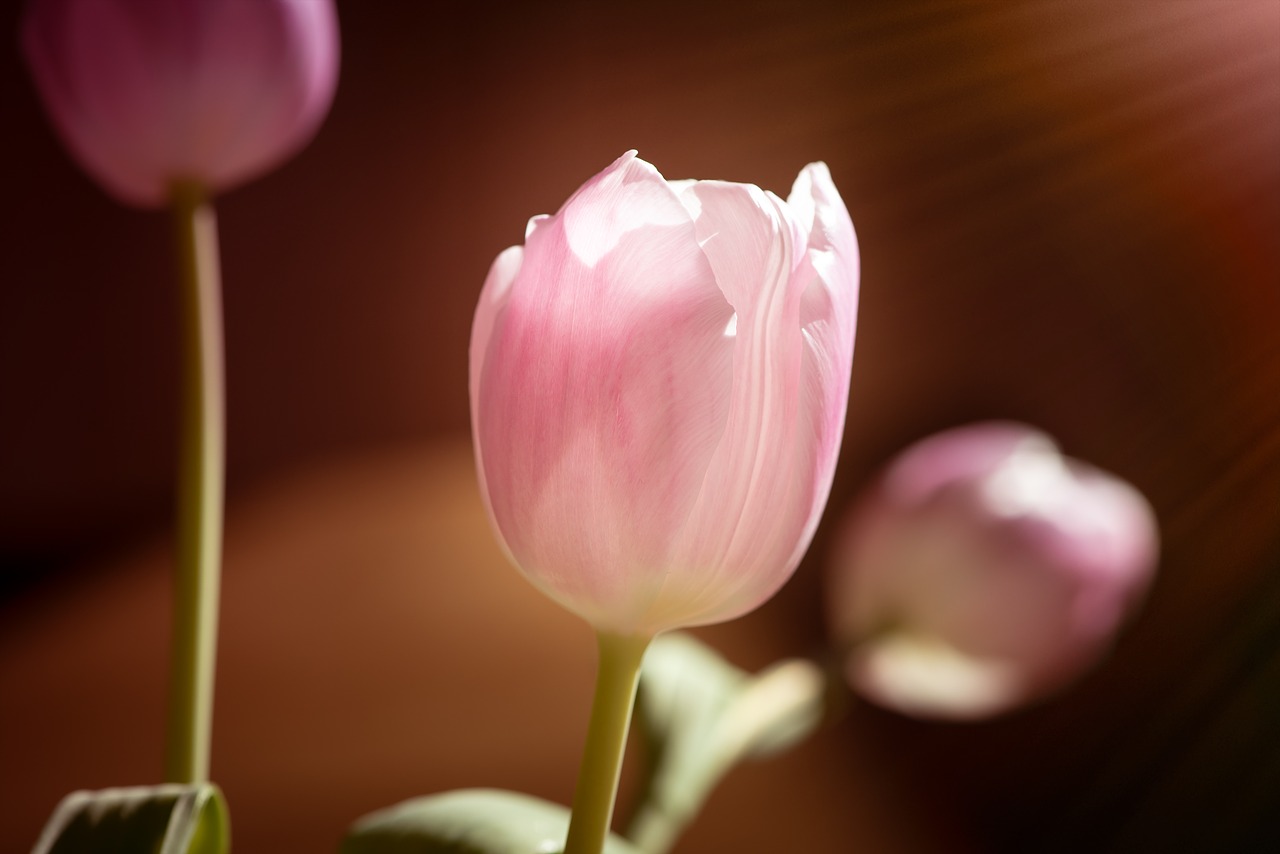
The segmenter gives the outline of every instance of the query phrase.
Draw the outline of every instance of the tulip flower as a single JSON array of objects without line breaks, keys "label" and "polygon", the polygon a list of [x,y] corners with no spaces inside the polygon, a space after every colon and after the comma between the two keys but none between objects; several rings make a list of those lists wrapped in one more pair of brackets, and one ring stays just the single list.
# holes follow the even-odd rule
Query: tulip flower
[{"label": "tulip flower", "polygon": [[728,620],[760,605],[788,579],[809,543],[829,491],[845,417],[858,292],[858,253],[852,223],[823,163],[810,164],[800,173],[787,202],[752,185],[714,181],[669,182],[631,151],[581,187],[555,215],[531,220],[524,243],[497,256],[484,287],[472,329],[470,385],[475,448],[484,496],[497,532],[515,564],[543,591],[602,631],[647,637],[665,629]]},{"label": "tulip flower", "polygon": [[598,854],[608,833],[641,660],[650,639],[664,629],[728,620],[760,605],[789,578],[811,538],[827,497],[843,430],[853,346],[858,285],[857,246],[851,221],[824,165],[812,164],[800,172],[787,202],[752,185],[712,181],[668,182],[632,150],[581,187],[554,215],[531,219],[524,244],[500,253],[485,282],[472,328],[470,385],[473,435],[482,493],[499,538],[515,563],[536,586],[596,627],[600,653],[596,693],[565,848],[566,854]]},{"label": "tulip flower", "polygon": [[947,431],[903,451],[847,521],[832,561],[830,609],[834,634],[848,651],[846,675],[860,693],[879,704],[919,717],[974,719],[1001,713],[1052,693],[1081,675],[1099,658],[1149,585],[1156,561],[1158,538],[1153,512],[1141,494],[1121,480],[1084,463],[1063,457],[1050,438],[1028,427],[1010,423],[988,423]]},{"label": "tulip flower", "polygon": [[310,139],[328,109],[336,83],[339,51],[336,15],[332,0],[31,0],[21,38],[36,84],[58,133],[83,168],[118,200],[141,207],[165,207],[176,182],[195,183],[209,193],[228,189],[264,173],[296,152]]},{"label": "tulip flower", "polygon": [[118,200],[140,207],[172,207],[182,284],[183,366],[184,381],[174,594],[175,613],[166,772],[170,782],[199,783],[208,779],[221,553],[225,429],[221,297],[216,218],[210,197],[268,170],[305,145],[326,113],[336,84],[339,46],[334,0],[30,0],[22,29],[22,43],[37,86],[58,133],[84,169]]}]

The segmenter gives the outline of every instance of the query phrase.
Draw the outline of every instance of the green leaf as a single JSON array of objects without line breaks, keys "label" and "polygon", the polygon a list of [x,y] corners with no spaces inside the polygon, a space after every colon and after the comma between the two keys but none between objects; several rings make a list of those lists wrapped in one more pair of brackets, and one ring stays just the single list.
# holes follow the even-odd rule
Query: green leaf
[{"label": "green leaf", "polygon": [[73,792],[60,801],[31,854],[212,854],[226,854],[229,848],[229,820],[225,803],[217,787],[208,783],[193,785],[168,784],[149,787],[136,787]]},{"label": "green leaf", "polygon": [[647,777],[627,835],[642,851],[653,854],[667,851],[725,774],[745,758],[759,758],[784,750],[808,736],[823,718],[826,682],[818,665],[798,659],[781,662],[754,676],[732,665],[692,636],[675,632],[657,637],[650,649],[641,672],[637,712],[648,758]]},{"label": "green leaf", "polygon": [[[567,833],[570,813],[565,807],[523,794],[493,789],[471,789],[454,791],[413,799],[365,816],[354,825],[341,846],[341,854],[561,854]],[[612,836],[605,845],[605,854],[637,854],[635,849],[620,837]]]},{"label": "green leaf", "polygon": [[671,741],[682,742],[676,749],[683,753],[697,744],[703,743],[726,709],[740,693],[750,678],[749,674],[725,661],[713,650],[690,635],[679,633],[661,635],[652,642],[642,665],[637,711],[646,739],[665,748]]},{"label": "green leaf", "polygon": [[732,754],[735,761],[745,758],[763,758],[786,750],[808,737],[821,723],[825,712],[826,684],[820,667],[809,661],[791,659],[771,666],[749,681],[726,711],[720,722],[720,748]]}]

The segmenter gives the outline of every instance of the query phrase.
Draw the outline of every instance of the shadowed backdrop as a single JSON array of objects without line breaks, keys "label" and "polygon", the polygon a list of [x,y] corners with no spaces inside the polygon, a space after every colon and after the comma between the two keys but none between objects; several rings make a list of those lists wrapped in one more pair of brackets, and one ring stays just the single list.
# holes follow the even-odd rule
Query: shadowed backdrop
[{"label": "shadowed backdrop", "polygon": [[[467,339],[477,294],[491,259],[620,153],[633,147],[667,176],[746,180],[784,194],[805,162],[827,161],[857,227],[863,255],[863,291],[846,440],[828,517],[845,507],[891,453],[933,430],[991,417],[1025,420],[1055,435],[1067,451],[1129,479],[1154,503],[1165,538],[1161,570],[1148,606],[1101,669],[1062,699],[987,725],[931,726],[858,705],[795,753],[735,772],[678,851],[1159,851],[1190,840],[1205,850],[1252,850],[1280,838],[1272,801],[1280,785],[1280,188],[1280,8],[1269,0],[1178,0],[1126,3],[657,3],[339,4],[344,60],[333,110],[310,147],[278,171],[220,199],[228,361],[230,507],[213,773],[230,800],[236,851],[333,850],[346,824],[375,807],[440,789],[494,784],[568,802],[586,718],[594,653],[587,628],[539,598],[497,553],[477,496],[467,436]],[[178,300],[166,217],[118,207],[71,163],[48,126],[15,46],[19,4],[6,5],[0,24],[12,37],[0,63],[5,120],[0,373],[0,851],[26,851],[61,795],[75,788],[158,782],[168,633],[168,542],[176,445]],[[823,528],[792,584],[754,616],[701,634],[745,667],[821,650]]]}]

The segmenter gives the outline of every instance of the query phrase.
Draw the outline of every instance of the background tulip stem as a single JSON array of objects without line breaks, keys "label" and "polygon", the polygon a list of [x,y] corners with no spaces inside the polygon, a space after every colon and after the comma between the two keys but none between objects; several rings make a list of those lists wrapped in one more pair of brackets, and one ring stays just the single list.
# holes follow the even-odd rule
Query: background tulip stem
[{"label": "background tulip stem", "polygon": [[215,213],[201,186],[185,182],[174,186],[172,198],[182,282],[183,374],[181,454],[178,489],[177,552],[171,682],[166,755],[166,778],[183,784],[208,780],[221,556],[225,432],[222,317]]},{"label": "background tulip stem", "polygon": [[599,632],[599,660],[596,686],[585,748],[574,798],[570,825],[563,854],[600,854],[608,834],[615,802],[620,771],[636,694],[641,663],[650,638],[622,636]]}]

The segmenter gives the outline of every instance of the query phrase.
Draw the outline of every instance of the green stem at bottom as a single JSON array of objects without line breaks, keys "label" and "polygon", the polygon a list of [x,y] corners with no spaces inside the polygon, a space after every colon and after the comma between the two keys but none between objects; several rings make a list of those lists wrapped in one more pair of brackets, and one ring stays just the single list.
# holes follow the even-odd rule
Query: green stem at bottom
[{"label": "green stem at bottom", "polygon": [[222,537],[225,441],[223,329],[215,213],[202,188],[192,182],[175,184],[171,196],[182,283],[183,370],[181,456],[178,482],[177,556],[175,580],[171,677],[166,754],[166,779],[180,784],[208,781]]},{"label": "green stem at bottom", "polygon": [[608,835],[616,798],[619,777],[638,684],[641,663],[650,638],[623,636],[600,632],[598,636],[599,658],[597,680],[585,748],[576,789],[564,854],[600,854]]}]

